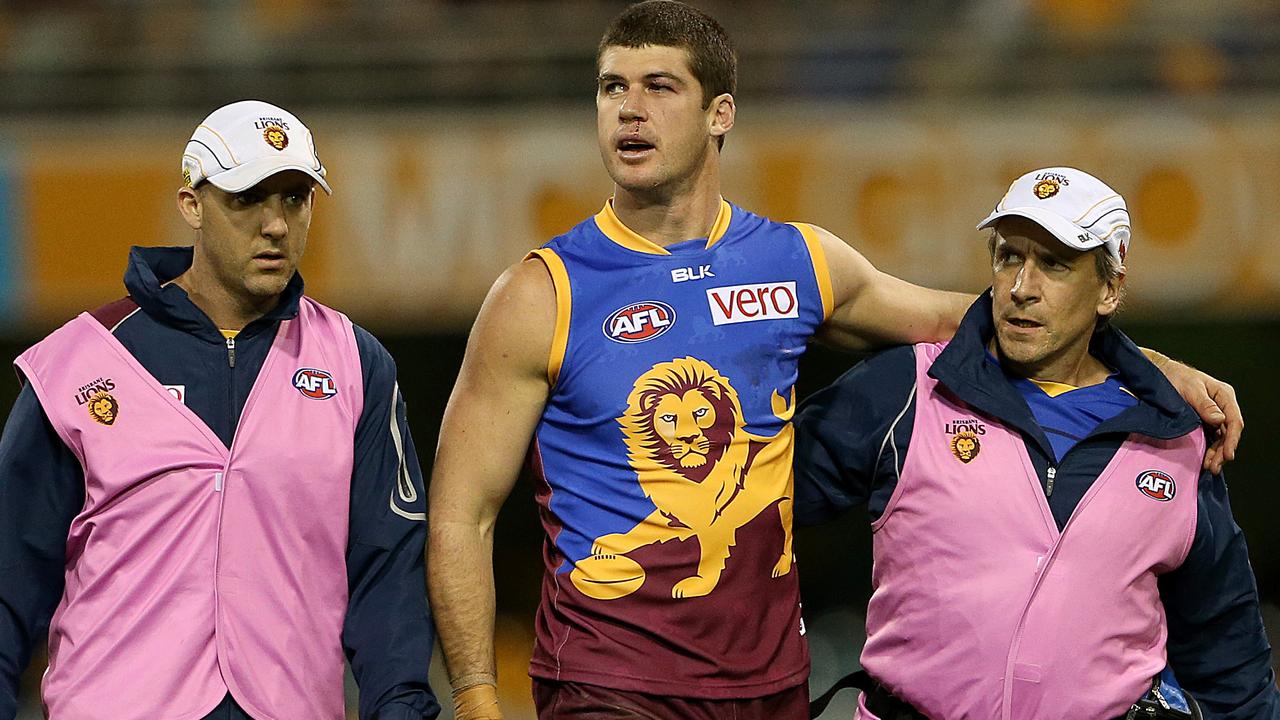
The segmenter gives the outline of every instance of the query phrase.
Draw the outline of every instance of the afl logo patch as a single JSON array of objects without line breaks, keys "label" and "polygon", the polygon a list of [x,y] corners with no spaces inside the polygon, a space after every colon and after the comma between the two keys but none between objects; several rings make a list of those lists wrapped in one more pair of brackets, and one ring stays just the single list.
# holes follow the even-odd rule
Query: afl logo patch
[{"label": "afl logo patch", "polygon": [[110,427],[116,420],[119,412],[118,401],[109,393],[104,391],[98,391],[88,398],[86,405],[90,415],[96,422]]},{"label": "afl logo patch", "polygon": [[1157,501],[1166,502],[1173,500],[1176,493],[1176,485],[1174,479],[1167,473],[1157,470],[1149,470],[1140,474],[1136,480],[1136,486],[1144,495]]},{"label": "afl logo patch", "polygon": [[950,448],[955,457],[963,463],[967,464],[977,457],[981,450],[981,445],[977,434],[966,430],[956,433],[951,439],[950,444]]},{"label": "afl logo patch", "polygon": [[288,137],[284,129],[278,125],[270,124],[263,129],[263,137],[266,142],[278,151],[282,151],[287,147],[289,142]]},{"label": "afl logo patch", "polygon": [[656,301],[642,301],[619,308],[607,317],[603,324],[602,330],[609,339],[622,343],[639,343],[655,338],[669,330],[675,323],[675,314],[670,305]]},{"label": "afl logo patch", "polygon": [[327,399],[337,394],[337,390],[331,374],[326,371],[312,368],[298,369],[293,378],[293,386],[306,397],[319,400]]}]

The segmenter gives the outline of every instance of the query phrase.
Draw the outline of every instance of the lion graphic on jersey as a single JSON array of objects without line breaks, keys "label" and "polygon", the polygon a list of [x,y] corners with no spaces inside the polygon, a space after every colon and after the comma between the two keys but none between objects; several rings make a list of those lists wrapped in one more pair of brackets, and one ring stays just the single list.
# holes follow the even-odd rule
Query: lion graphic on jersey
[{"label": "lion graphic on jersey", "polygon": [[[777,502],[785,537],[782,551],[771,572],[774,578],[790,573],[792,562],[792,481],[789,452],[794,431],[788,422],[775,437],[762,437],[747,432],[739,397],[729,381],[708,363],[690,356],[658,364],[636,379],[625,414],[617,419],[625,438],[629,460],[643,491],[657,509],[628,532],[607,534],[594,539],[591,556],[577,563],[570,576],[576,588],[596,599],[614,599],[635,592],[644,582],[644,569],[624,554],[647,545],[697,537],[701,556],[695,573],[673,585],[673,598],[689,598],[707,595],[716,587],[736,539],[737,530]],[[774,415],[787,422],[795,409],[775,391],[771,399]]]}]

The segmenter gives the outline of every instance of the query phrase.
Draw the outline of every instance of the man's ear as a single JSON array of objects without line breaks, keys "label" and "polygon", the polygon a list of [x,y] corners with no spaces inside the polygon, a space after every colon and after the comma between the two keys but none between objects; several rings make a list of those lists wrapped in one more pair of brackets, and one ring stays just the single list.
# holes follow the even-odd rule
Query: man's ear
[{"label": "man's ear", "polygon": [[188,186],[181,186],[177,193],[177,203],[179,211],[186,223],[194,230],[200,230],[202,226],[203,204],[203,199],[198,191]]},{"label": "man's ear", "polygon": [[732,95],[725,93],[713,99],[708,107],[710,126],[710,134],[714,137],[724,137],[734,125],[736,114],[736,105]]},{"label": "man's ear", "polygon": [[1115,313],[1123,299],[1125,286],[1125,273],[1122,271],[1106,281],[1100,291],[1099,301],[1097,311],[1099,315],[1108,316]]}]

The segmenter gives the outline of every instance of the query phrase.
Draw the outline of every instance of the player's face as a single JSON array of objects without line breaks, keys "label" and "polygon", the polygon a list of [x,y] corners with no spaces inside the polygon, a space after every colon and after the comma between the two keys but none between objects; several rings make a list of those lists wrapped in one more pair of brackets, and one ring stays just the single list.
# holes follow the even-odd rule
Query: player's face
[{"label": "player's face", "polygon": [[688,52],[682,48],[663,46],[646,46],[639,48],[610,47],[601,55],[596,99],[598,143],[607,170],[616,185],[631,192],[648,193],[672,188],[696,179],[711,153],[716,153],[716,138],[732,126],[732,97],[725,94],[714,100],[705,110],[702,106],[702,86],[689,69]]},{"label": "player's face", "polygon": [[1099,276],[1093,254],[1068,248],[1037,223],[1020,217],[1007,217],[999,221],[993,260],[993,309],[997,346],[1003,363],[1026,377],[1049,379],[1067,376],[1083,359],[1099,315],[1112,313],[1118,304],[1120,279],[1105,283]]},{"label": "player's face", "polygon": [[293,275],[305,249],[315,193],[313,179],[300,171],[286,171],[270,176],[254,187],[238,193],[227,193],[207,183],[200,188],[200,221],[195,260],[232,296],[256,300],[265,300],[280,294]]}]

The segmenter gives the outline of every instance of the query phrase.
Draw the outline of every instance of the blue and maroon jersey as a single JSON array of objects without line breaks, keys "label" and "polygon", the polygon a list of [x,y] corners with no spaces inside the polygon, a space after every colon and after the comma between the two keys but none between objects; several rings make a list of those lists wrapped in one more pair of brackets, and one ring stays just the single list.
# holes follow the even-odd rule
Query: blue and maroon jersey
[{"label": "blue and maroon jersey", "polygon": [[547,265],[557,290],[557,323],[548,370],[552,388],[531,452],[545,531],[545,573],[531,675],[663,695],[720,699],[765,696],[806,681],[808,662],[791,541],[794,383],[807,342],[832,309],[827,264],[811,227],[776,223],[723,202],[710,236],[662,248],[624,227],[610,206],[533,253]]}]

